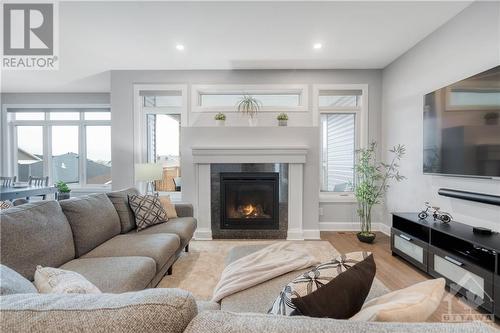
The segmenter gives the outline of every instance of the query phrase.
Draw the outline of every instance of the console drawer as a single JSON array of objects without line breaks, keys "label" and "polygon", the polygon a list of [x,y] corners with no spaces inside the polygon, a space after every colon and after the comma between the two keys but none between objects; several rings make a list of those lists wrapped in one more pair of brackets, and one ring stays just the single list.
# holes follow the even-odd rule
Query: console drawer
[{"label": "console drawer", "polygon": [[428,244],[395,228],[392,228],[391,237],[391,246],[392,252],[400,256],[427,273],[428,259]]},{"label": "console drawer", "polygon": [[458,293],[466,297],[468,293],[470,298],[472,293],[477,300],[474,303],[489,311],[493,311],[493,273],[478,266],[462,258],[432,246],[429,246],[429,274],[436,278],[441,277],[445,278],[449,287],[451,293]]}]

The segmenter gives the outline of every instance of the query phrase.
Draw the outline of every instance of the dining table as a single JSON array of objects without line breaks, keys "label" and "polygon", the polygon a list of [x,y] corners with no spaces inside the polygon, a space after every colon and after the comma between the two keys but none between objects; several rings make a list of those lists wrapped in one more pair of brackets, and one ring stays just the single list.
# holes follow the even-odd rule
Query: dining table
[{"label": "dining table", "polygon": [[11,200],[21,198],[25,198],[35,196],[47,195],[52,194],[57,192],[57,188],[54,186],[37,186],[28,185],[24,186],[0,186],[0,201]]}]

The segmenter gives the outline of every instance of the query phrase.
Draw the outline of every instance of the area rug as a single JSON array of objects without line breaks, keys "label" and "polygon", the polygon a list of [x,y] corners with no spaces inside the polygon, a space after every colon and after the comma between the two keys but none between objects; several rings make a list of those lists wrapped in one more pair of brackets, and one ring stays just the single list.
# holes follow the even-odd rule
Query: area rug
[{"label": "area rug", "polygon": [[[230,250],[235,247],[246,245],[263,245],[273,243],[277,241],[243,240],[213,240],[211,241],[191,241],[188,253],[182,253],[181,256],[173,266],[173,274],[163,278],[157,287],[162,288],[179,288],[190,291],[197,299],[204,300],[210,300],[214,288],[218,282],[225,265],[225,260]],[[317,257],[321,261],[326,261],[334,257],[340,253],[327,241],[297,241],[297,243],[309,250],[311,254]]]}]

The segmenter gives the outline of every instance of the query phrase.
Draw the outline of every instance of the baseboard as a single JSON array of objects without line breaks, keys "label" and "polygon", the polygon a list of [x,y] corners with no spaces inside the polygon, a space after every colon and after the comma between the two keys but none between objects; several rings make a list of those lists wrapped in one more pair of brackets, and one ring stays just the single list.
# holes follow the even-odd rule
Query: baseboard
[{"label": "baseboard", "polygon": [[199,228],[195,231],[194,235],[194,239],[197,240],[212,240],[212,233],[210,229],[199,229]]},{"label": "baseboard", "polygon": [[[319,227],[320,231],[359,231],[360,227],[360,222],[320,222]],[[376,223],[372,223],[372,230],[381,232],[387,235],[390,235],[390,227],[383,223],[380,222]]]},{"label": "baseboard", "polygon": [[318,229],[304,229],[303,232],[303,239],[308,240],[319,240],[320,238],[320,230]]},{"label": "baseboard", "polygon": [[304,240],[304,234],[302,229],[289,229],[287,233],[287,240]]}]

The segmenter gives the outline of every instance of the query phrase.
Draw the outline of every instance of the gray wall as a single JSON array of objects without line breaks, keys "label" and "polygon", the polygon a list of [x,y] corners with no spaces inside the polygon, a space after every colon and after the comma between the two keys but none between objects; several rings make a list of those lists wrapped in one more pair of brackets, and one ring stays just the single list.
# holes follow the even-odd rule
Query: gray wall
[{"label": "gray wall", "polygon": [[[133,185],[134,172],[133,135],[134,128],[133,119],[133,85],[152,83],[179,84],[218,84],[356,84],[369,84],[369,139],[380,140],[381,94],[381,70],[260,70],[180,71],[144,71],[122,70],[111,72],[111,97],[113,130],[112,134],[113,180],[113,188],[118,189]],[[182,158],[183,178],[183,200],[194,201],[193,174],[190,148],[193,143],[213,143],[230,140],[234,143],[240,142],[275,143],[299,142],[310,145],[311,149],[306,167],[306,180],[304,197],[306,197],[304,222],[307,229],[317,229],[318,213],[319,171],[319,129],[305,124],[301,128],[300,124],[293,124],[297,126],[284,129],[276,127],[248,128],[243,127],[225,128],[194,127],[182,128],[182,138],[183,154]],[[324,214],[321,221],[344,222],[357,221],[356,217],[345,213],[353,211],[354,203],[325,204]],[[308,102],[312,104],[312,91]]]},{"label": "gray wall", "polygon": [[473,225],[479,225],[493,228],[500,231],[500,208],[466,201],[441,197],[437,196],[437,189],[441,187],[495,194],[500,195],[500,181],[425,175],[422,172],[423,95],[437,89],[500,64],[500,2],[475,2],[439,29],[430,35],[389,66],[383,72],[383,111],[382,136],[385,149],[399,143],[406,145],[408,153],[403,162],[401,170],[408,180],[392,186],[386,198],[387,211],[418,211],[424,201],[429,201],[451,213],[456,220]]}]

